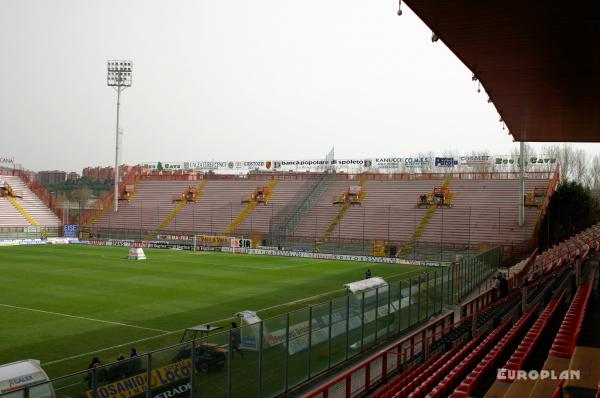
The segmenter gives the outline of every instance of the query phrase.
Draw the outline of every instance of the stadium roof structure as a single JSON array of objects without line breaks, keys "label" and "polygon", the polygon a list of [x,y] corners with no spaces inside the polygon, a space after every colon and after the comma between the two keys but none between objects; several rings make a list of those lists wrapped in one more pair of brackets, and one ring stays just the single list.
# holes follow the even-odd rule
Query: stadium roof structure
[{"label": "stadium roof structure", "polygon": [[600,1],[569,2],[550,0],[544,2],[516,0],[405,0],[405,2],[473,73],[484,87],[510,132],[516,141],[600,142]]}]

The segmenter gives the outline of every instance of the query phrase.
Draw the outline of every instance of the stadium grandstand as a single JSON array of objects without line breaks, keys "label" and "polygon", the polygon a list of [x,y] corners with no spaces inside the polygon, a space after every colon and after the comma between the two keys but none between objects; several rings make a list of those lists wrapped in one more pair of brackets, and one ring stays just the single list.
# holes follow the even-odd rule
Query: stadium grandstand
[{"label": "stadium grandstand", "polygon": [[[532,172],[527,175],[525,190],[536,201],[526,208],[525,224],[519,225],[518,219],[520,174],[507,172],[417,173],[384,174],[380,173],[252,173],[242,176],[192,173],[186,174],[148,174],[135,176],[121,184],[119,212],[110,211],[114,202],[112,192],[81,220],[83,231],[97,237],[153,240],[158,234],[177,235],[192,235],[196,234],[252,237],[255,246],[278,246],[330,253],[394,256],[398,257],[453,261],[456,255],[468,255],[486,248],[502,245],[507,256],[519,257],[535,244],[536,227],[544,213],[547,197],[555,190],[559,169],[548,172]],[[435,190],[445,186],[450,194],[443,205],[431,202]],[[343,202],[350,187],[360,187],[361,193],[355,202]],[[424,203],[419,202],[421,196],[426,197]],[[262,190],[269,190],[263,198]]]},{"label": "stadium grandstand", "polygon": [[63,223],[62,218],[62,209],[57,207],[48,191],[31,177],[29,173],[22,170],[0,170],[0,236],[4,239],[20,239],[25,238],[56,237],[62,234],[61,228]]},{"label": "stadium grandstand", "polygon": [[[80,244],[59,259],[67,268],[43,272],[22,291],[37,305],[46,281],[59,273],[61,283],[48,310],[41,310],[0,303],[2,309],[35,312],[40,317],[61,316],[61,321],[45,321],[48,334],[62,327],[70,332],[70,320],[102,323],[102,330],[65,333],[60,358],[35,363],[37,371],[13,374],[25,368],[0,366],[0,398],[67,398],[284,397],[328,398],[479,397],[600,397],[600,224],[593,224],[548,247],[540,248],[538,236],[552,197],[559,185],[561,167],[553,160],[541,167],[527,163],[522,144],[520,156],[509,161],[483,154],[473,167],[468,158],[422,157],[416,160],[431,167],[409,169],[416,158],[405,158],[383,171],[386,160],[356,159],[346,161],[359,167],[338,167],[340,159],[309,160],[317,167],[281,167],[283,161],[254,161],[240,173],[235,161],[142,164],[131,168],[116,188],[73,221],[26,170],[0,170],[0,246],[18,246],[12,255],[24,260],[23,271],[35,276],[35,266],[24,261],[37,254],[19,246],[39,243],[42,257],[45,243]],[[432,42],[442,40],[483,86],[515,141],[600,142],[598,57],[600,5],[588,2],[568,7],[553,0],[542,6],[533,2],[404,0],[399,7],[410,7],[432,31]],[[103,299],[115,299],[115,308],[95,308],[91,297],[78,295],[76,275],[88,271]],[[306,290],[330,278],[339,289],[272,303],[294,289]],[[24,348],[44,352],[60,339],[47,339]],[[144,352],[133,350],[128,359],[119,352],[143,343]],[[199,291],[187,282],[213,278]],[[64,303],[88,309],[87,313],[74,315]],[[0,332],[0,336],[17,340],[24,331]],[[101,363],[95,355],[110,355],[118,360]],[[283,283],[269,290],[275,272]],[[107,313],[120,315],[119,321],[101,319]],[[349,281],[348,267],[362,279]],[[27,316],[24,329],[38,328]],[[108,336],[113,340],[103,346],[94,343]],[[197,307],[197,301],[212,301],[212,306]],[[508,163],[519,165],[511,169],[493,166]],[[302,267],[320,271],[296,274]],[[187,321],[205,316],[199,326]],[[374,268],[387,275],[370,277]],[[201,314],[222,308],[218,316]],[[79,256],[90,264],[74,264]],[[127,306],[132,297],[144,299]],[[142,281],[129,290],[129,281]],[[133,334],[124,339],[123,327]]]}]

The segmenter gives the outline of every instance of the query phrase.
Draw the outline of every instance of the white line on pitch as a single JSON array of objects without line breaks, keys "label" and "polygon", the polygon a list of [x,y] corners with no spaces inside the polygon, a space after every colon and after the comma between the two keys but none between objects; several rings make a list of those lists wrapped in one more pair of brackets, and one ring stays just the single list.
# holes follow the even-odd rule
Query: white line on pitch
[{"label": "white line on pitch", "polygon": [[[65,389],[78,385],[82,384],[83,380],[82,378],[82,381],[77,382],[67,385],[56,388],[55,386],[54,390],[57,391]],[[63,395],[61,396],[68,397],[67,395]]]},{"label": "white line on pitch", "polygon": [[157,338],[183,331],[183,329],[174,331],[164,333],[149,337],[128,342],[121,344],[92,351],[55,360],[46,362],[43,362],[43,365],[49,365],[64,362],[70,360],[75,359],[109,350],[123,347],[132,345],[138,343]]},{"label": "white line on pitch", "polygon": [[[134,345],[134,344],[154,339],[166,336],[177,333],[180,333],[187,329],[184,328],[176,330],[162,333],[157,335],[135,340],[120,344],[80,354],[43,363],[43,365],[49,365],[59,363],[70,360],[75,359],[105,351],[122,347]],[[222,319],[208,322],[210,324],[214,324],[236,318],[234,316]]]},{"label": "white line on pitch", "polygon": [[55,315],[72,318],[103,323],[134,328],[165,333],[169,331],[159,329],[146,327],[134,325],[118,322],[86,317],[56,312],[43,310],[24,307],[6,304],[0,304],[0,307],[5,307],[42,313]]},{"label": "white line on pitch", "polygon": [[[63,362],[95,354],[113,349],[129,346],[142,342],[182,332],[187,329],[183,328],[178,330],[170,331],[163,331],[163,333],[157,335],[135,340],[120,344],[84,353],[43,363],[44,366]],[[311,300],[338,291],[346,289],[339,289],[337,290],[331,291],[300,299],[285,303],[257,310],[256,312],[259,312],[273,309]],[[236,317],[232,316],[230,317],[214,321],[206,322],[210,324],[215,324],[233,319]],[[390,278],[416,272],[418,270],[412,270],[388,276]]]}]

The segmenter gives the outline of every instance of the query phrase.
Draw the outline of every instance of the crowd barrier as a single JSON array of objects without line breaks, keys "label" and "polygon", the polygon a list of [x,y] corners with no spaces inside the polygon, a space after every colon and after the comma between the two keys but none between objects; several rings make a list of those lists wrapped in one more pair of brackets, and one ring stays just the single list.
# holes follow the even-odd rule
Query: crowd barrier
[{"label": "crowd barrier", "polygon": [[425,346],[424,342],[434,341],[453,323],[453,313],[449,313],[409,334],[398,342],[354,366],[348,371],[315,390],[306,394],[304,398],[316,398],[343,397],[348,398],[366,393],[374,385],[385,381],[389,375],[400,370],[407,369],[409,359],[415,355],[422,354]]}]

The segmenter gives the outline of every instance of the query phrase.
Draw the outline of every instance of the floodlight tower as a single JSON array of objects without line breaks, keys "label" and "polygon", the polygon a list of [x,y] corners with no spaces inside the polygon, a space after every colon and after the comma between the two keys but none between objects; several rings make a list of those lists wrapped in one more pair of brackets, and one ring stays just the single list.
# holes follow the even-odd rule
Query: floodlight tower
[{"label": "floodlight tower", "polygon": [[108,86],[113,87],[117,93],[117,107],[116,130],[115,170],[114,197],[114,211],[118,212],[118,199],[120,147],[119,144],[119,126],[120,96],[122,91],[127,87],[131,87],[132,81],[132,61],[122,60],[109,60],[107,64],[107,82]]}]

